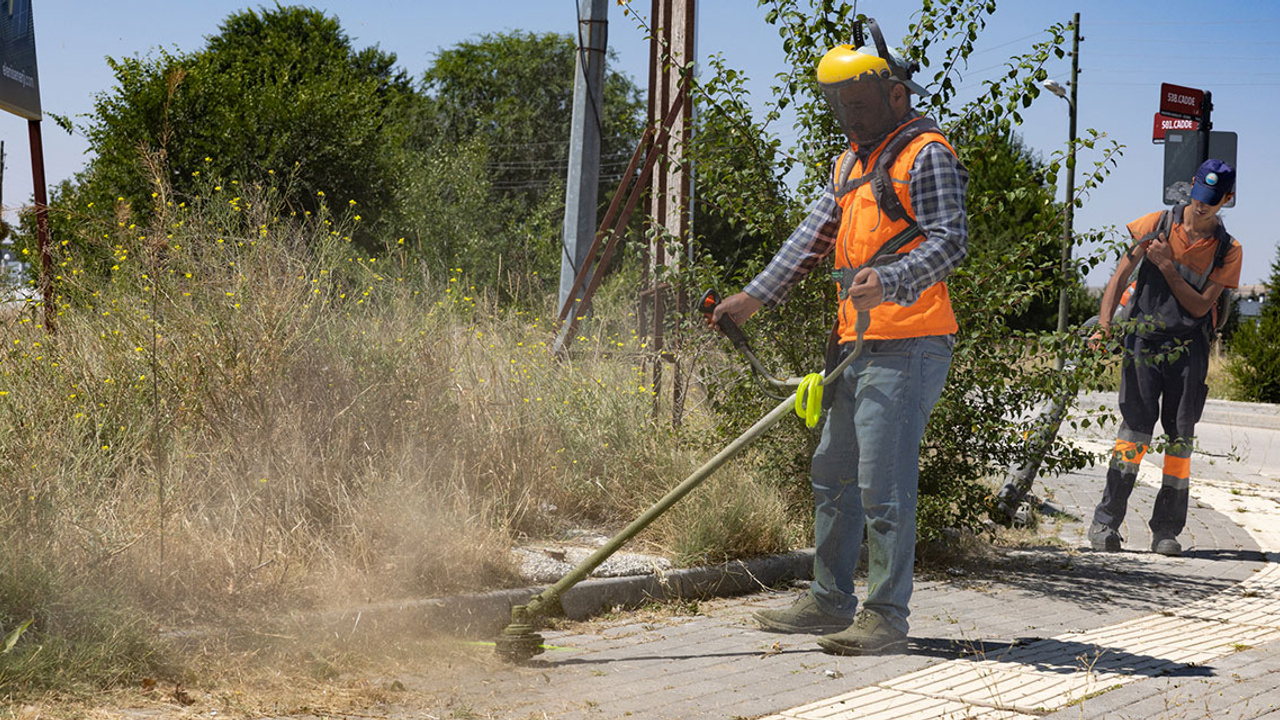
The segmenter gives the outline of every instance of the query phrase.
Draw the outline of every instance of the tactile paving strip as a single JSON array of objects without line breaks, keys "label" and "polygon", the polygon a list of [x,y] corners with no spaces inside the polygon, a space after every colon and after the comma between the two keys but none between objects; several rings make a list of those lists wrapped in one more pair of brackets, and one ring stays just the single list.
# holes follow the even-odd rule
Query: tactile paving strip
[{"label": "tactile paving strip", "polygon": [[[1045,639],[1007,653],[999,660],[951,660],[842,695],[789,710],[763,720],[935,720],[939,718],[995,718],[1015,720],[1038,717],[1102,692],[1191,665],[1207,663],[1238,651],[1280,638],[1280,567],[1273,563],[1246,580],[1210,598],[1102,628]],[[1274,511],[1276,500],[1269,498],[1242,496],[1213,484],[1193,485],[1192,493],[1211,507],[1245,506],[1247,510]],[[1248,521],[1242,524],[1272,561],[1280,548],[1280,527],[1256,527]],[[1158,487],[1161,480],[1158,470],[1144,462],[1138,479]]]},{"label": "tactile paving strip", "polygon": [[905,717],[913,717],[949,720],[973,719],[978,720],[1029,720],[1036,717],[994,707],[983,707],[941,697],[932,697],[912,692],[905,692],[884,687],[873,686],[850,693],[785,712],[774,718],[790,720],[892,720]]}]

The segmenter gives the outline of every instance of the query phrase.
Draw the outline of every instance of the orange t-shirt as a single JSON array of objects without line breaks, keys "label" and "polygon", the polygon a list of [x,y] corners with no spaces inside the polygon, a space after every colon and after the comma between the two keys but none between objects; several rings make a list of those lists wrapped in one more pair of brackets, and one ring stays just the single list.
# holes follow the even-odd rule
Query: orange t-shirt
[{"label": "orange t-shirt", "polygon": [[[1217,239],[1213,236],[1190,243],[1181,223],[1176,214],[1169,235],[1169,239],[1174,262],[1184,266],[1197,276],[1203,275],[1213,262],[1217,247]],[[1231,246],[1226,255],[1223,266],[1210,273],[1208,278],[1226,288],[1238,288],[1242,264],[1242,248],[1239,242],[1229,236]],[[1141,238],[1153,231],[1158,225],[1161,212],[1153,212],[1138,218],[1127,225],[1128,230],[1135,239]]]}]

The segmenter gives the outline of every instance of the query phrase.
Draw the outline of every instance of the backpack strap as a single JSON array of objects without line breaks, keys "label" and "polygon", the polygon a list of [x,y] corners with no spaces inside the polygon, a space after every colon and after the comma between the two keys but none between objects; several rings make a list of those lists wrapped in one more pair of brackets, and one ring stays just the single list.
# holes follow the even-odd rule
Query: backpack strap
[{"label": "backpack strap", "polygon": [[[1224,266],[1226,258],[1231,246],[1231,238],[1220,219],[1213,235],[1216,241],[1213,263],[1209,270],[1196,282],[1191,283],[1198,292],[1202,292],[1209,282],[1209,276],[1216,270]],[[1176,215],[1175,221],[1179,223],[1183,222],[1183,214],[1187,205],[1180,205],[1174,208]]]},{"label": "backpack strap", "polygon": [[[1166,210],[1162,211],[1155,227],[1149,232],[1134,242],[1126,252],[1126,256],[1132,260],[1134,251],[1138,246],[1162,236],[1168,238],[1174,219],[1174,211],[1180,210],[1180,207],[1176,207],[1172,210]],[[1132,270],[1128,280],[1130,297],[1131,301],[1136,300],[1139,282],[1141,277],[1140,270],[1141,266],[1145,260],[1145,256],[1138,259]]]},{"label": "backpack strap", "polygon": [[[1113,322],[1126,320],[1131,315],[1136,304],[1141,278],[1140,270],[1146,256],[1138,258],[1126,282],[1127,288],[1122,295],[1120,302],[1113,314]],[[1172,210],[1166,210],[1162,211],[1155,227],[1148,233],[1134,241],[1126,251],[1126,257],[1133,261],[1133,252],[1142,244],[1163,235],[1167,238],[1173,224],[1174,211],[1181,209],[1176,207]]]},{"label": "backpack strap", "polygon": [[882,265],[901,260],[903,256],[897,254],[900,249],[925,234],[915,219],[908,214],[893,186],[893,181],[889,170],[903,150],[916,138],[927,132],[941,133],[939,126],[930,118],[920,116],[908,122],[888,141],[870,170],[855,179],[850,177],[858,161],[853,152],[847,151],[837,158],[833,173],[833,188],[838,199],[870,182],[878,208],[892,221],[907,220],[907,226],[883,244],[866,263],[857,268],[843,268],[832,273],[841,287],[840,299],[847,299],[855,274],[864,267]]},{"label": "backpack strap", "polygon": [[927,132],[940,132],[940,128],[932,119],[922,116],[909,121],[890,139],[868,171],[858,178],[850,178],[857,161],[852,152],[845,152],[837,160],[833,175],[833,184],[836,196],[840,198],[867,183],[872,183],[872,191],[878,206],[891,221],[910,219],[899,197],[893,189],[893,181],[888,169],[894,164],[901,153],[914,139]]},{"label": "backpack strap", "polygon": [[1171,210],[1166,210],[1162,211],[1155,227],[1149,232],[1140,238],[1136,239],[1126,252],[1126,256],[1133,260],[1133,253],[1139,245],[1153,240],[1162,235],[1167,239],[1171,230],[1174,220],[1174,213],[1177,211],[1179,222],[1181,219],[1181,211],[1183,206],[1178,206]]},{"label": "backpack strap", "polygon": [[1226,258],[1231,246],[1231,238],[1220,221],[1218,227],[1215,231],[1215,235],[1218,243],[1216,248],[1213,266],[1215,270],[1222,268],[1225,264]]},{"label": "backpack strap", "polygon": [[[1208,338],[1212,343],[1225,326],[1232,310],[1232,289],[1223,287],[1217,300],[1211,308],[1211,319]],[[1214,231],[1217,242],[1212,269],[1209,274],[1225,265],[1226,257],[1231,247],[1231,237],[1223,225],[1219,220],[1218,228]],[[1207,275],[1205,285],[1209,281]]]}]

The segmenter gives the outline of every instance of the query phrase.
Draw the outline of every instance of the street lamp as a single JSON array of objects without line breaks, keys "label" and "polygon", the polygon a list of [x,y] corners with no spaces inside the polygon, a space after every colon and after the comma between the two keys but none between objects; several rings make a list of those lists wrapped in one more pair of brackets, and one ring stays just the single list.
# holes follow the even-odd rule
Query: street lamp
[{"label": "street lamp", "polygon": [[[1070,82],[1070,93],[1059,83],[1051,79],[1043,81],[1043,87],[1067,102],[1069,110],[1069,141],[1067,161],[1065,224],[1062,246],[1060,270],[1063,284],[1060,290],[1057,329],[1060,336],[1066,333],[1069,307],[1069,284],[1067,280],[1072,270],[1071,262],[1073,241],[1074,188],[1076,158],[1078,65],[1079,49],[1079,13],[1075,13],[1073,21],[1074,34],[1072,56],[1072,78]],[[1054,366],[1060,371],[1065,367],[1065,350],[1059,353]]]},{"label": "street lamp", "polygon": [[1046,79],[1041,85],[1052,93],[1070,102],[1070,100],[1067,95],[1067,90],[1058,82],[1052,79]]}]

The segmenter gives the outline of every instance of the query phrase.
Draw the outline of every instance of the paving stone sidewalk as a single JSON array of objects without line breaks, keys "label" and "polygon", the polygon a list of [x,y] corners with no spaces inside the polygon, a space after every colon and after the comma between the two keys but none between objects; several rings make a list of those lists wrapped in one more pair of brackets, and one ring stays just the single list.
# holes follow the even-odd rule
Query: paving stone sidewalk
[{"label": "paving stone sidewalk", "polygon": [[[667,605],[542,630],[550,650],[525,666],[506,665],[478,648],[471,671],[480,668],[483,681],[467,688],[446,677],[398,677],[411,690],[451,697],[449,708],[399,708],[394,717],[731,719],[976,718],[1280,718],[1280,565],[1263,550],[1280,551],[1280,409],[1276,409],[1274,429],[1246,437],[1228,426],[1215,432],[1209,447],[1193,460],[1193,500],[1181,558],[1167,558],[1148,551],[1151,539],[1145,525],[1157,492],[1149,477],[1135,489],[1125,526],[1126,552],[1105,553],[1090,551],[1084,533],[1102,487],[1106,464],[1038,482],[1035,492],[1055,512],[1041,523],[1042,542],[1005,552],[977,566],[945,568],[917,579],[908,652],[864,659],[822,654],[813,637],[766,634],[750,617],[758,609],[785,607],[804,591],[803,584],[737,597]],[[1076,439],[1104,453],[1114,431],[1102,427]],[[1225,418],[1240,408],[1223,405],[1208,410]]]},{"label": "paving stone sidewalk", "polygon": [[[474,717],[529,718],[696,718],[1021,717],[1102,718],[1266,717],[1280,702],[1280,645],[1280,621],[1249,635],[1247,641],[1219,641],[1212,651],[1179,655],[1114,652],[1072,638],[1088,638],[1129,621],[1178,615],[1179,608],[1216,607],[1226,598],[1241,598],[1238,584],[1255,577],[1268,563],[1247,524],[1269,521],[1192,501],[1183,557],[1170,559],[1150,552],[1145,524],[1157,490],[1142,484],[1134,491],[1123,553],[1089,551],[1083,534],[1100,490],[1104,471],[1102,466],[1048,480],[1035,491],[1060,513],[1047,520],[1045,543],[1008,552],[979,568],[955,568],[916,581],[909,652],[870,659],[824,655],[810,637],[768,634],[759,630],[749,616],[758,609],[787,606],[804,589],[800,586],[696,603],[659,612],[620,613],[617,619],[568,624],[542,633],[553,648],[524,668],[498,664],[475,695],[460,691],[459,700]],[[926,695],[933,704],[913,714],[891,697],[884,715],[860,696],[912,686],[912,679],[971,673],[970,668],[990,668],[988,698],[978,705],[956,705],[943,693]],[[1002,691],[1000,670],[1013,665],[1031,669],[1040,683],[1035,690]],[[1270,477],[1241,478],[1219,466],[1218,481],[1255,489]],[[831,699],[852,694],[852,701],[830,705]],[[430,687],[430,677],[405,682]],[[1277,590],[1275,615],[1280,620],[1280,594]]]}]

